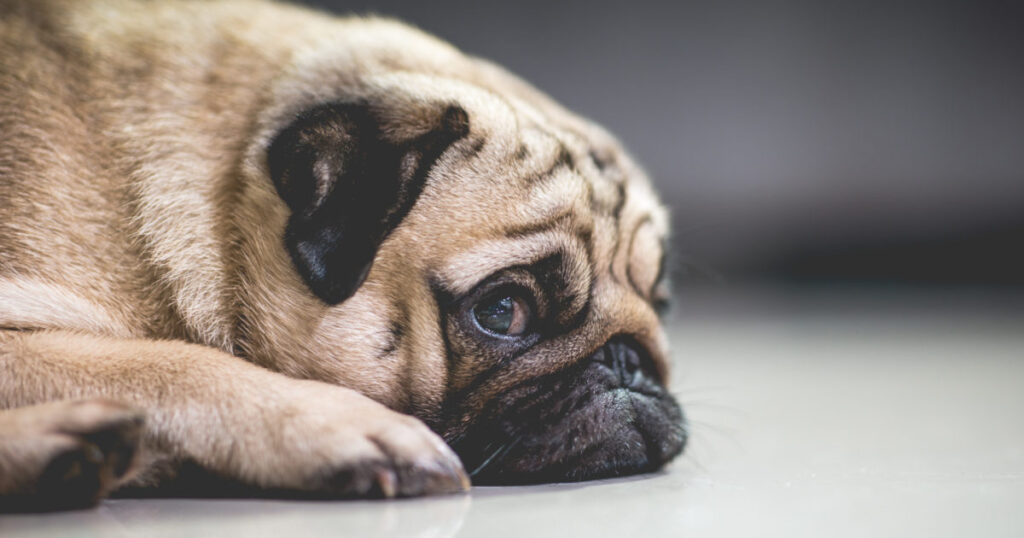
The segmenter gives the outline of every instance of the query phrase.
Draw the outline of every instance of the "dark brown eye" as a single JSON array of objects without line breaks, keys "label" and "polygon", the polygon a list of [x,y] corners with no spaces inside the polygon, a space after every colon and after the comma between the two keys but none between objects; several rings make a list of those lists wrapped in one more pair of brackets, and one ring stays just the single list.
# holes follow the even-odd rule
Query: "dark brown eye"
[{"label": "dark brown eye", "polygon": [[477,304],[473,309],[473,315],[479,327],[490,333],[507,336],[515,336],[523,334],[529,325],[531,314],[528,304],[523,298],[513,294],[500,293],[489,297]]}]

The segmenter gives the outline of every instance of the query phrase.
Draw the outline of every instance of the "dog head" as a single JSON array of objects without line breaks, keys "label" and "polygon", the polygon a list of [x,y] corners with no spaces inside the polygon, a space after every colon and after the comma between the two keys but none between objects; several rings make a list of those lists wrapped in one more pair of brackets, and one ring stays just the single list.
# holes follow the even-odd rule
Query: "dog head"
[{"label": "dog head", "polygon": [[282,84],[249,155],[249,182],[240,210],[249,226],[240,241],[245,270],[240,286],[246,307],[242,352],[271,369],[354,388],[390,406],[423,419],[454,447],[478,483],[514,483],[597,478],[655,470],[681,452],[686,440],[682,411],[665,387],[668,373],[666,343],[657,310],[667,298],[663,272],[668,218],[643,173],[604,130],[569,113],[511,75],[418,34],[386,24],[422,52],[411,60],[379,50],[368,54],[377,67],[353,77],[328,61],[306,63],[303,76]]}]

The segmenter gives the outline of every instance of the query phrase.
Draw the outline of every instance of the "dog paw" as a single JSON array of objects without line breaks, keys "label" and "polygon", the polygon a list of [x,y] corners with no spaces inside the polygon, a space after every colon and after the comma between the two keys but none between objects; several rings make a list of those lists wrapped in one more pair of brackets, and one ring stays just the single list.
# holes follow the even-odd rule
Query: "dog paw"
[{"label": "dog paw", "polygon": [[108,400],[97,399],[72,402],[66,407],[66,414],[58,418],[54,425],[58,433],[74,438],[76,446],[74,459],[97,465],[102,485],[101,492],[106,494],[107,486],[112,486],[126,475],[135,460],[140,445],[144,418],[141,412],[129,406]]},{"label": "dog paw", "polygon": [[68,402],[58,402],[13,410],[14,420],[7,423],[8,436],[2,448],[6,465],[12,474],[18,475],[20,485],[10,494],[8,506],[17,511],[37,511],[85,508],[94,505],[116,487],[131,467],[139,447],[143,422],[142,413],[113,401],[96,399]]},{"label": "dog paw", "polygon": [[459,458],[440,437],[419,420],[393,411],[355,392],[337,387],[309,383],[284,407],[271,415],[276,418],[268,424],[268,437],[261,444],[251,443],[249,447],[261,446],[262,453],[251,455],[261,485],[270,488],[283,488],[315,496],[336,497],[402,497],[454,493],[468,490],[470,483]]},{"label": "dog paw", "polygon": [[456,493],[469,490],[470,482],[459,459],[442,440],[415,419],[408,420],[404,417],[394,417],[400,420],[391,420],[375,431],[361,432],[361,437],[350,441],[359,454],[345,456],[341,462],[329,467],[310,483],[324,493],[347,497],[380,497],[387,498]]}]

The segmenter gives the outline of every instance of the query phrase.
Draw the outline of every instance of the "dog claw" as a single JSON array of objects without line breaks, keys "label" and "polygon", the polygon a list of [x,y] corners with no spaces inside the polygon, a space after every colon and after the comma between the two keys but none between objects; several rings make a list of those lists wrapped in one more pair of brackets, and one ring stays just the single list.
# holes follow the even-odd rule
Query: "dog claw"
[{"label": "dog claw", "polygon": [[461,491],[465,492],[470,490],[472,485],[470,479],[466,473],[460,469],[456,470],[457,477],[460,483]]},{"label": "dog claw", "polygon": [[377,471],[376,478],[382,494],[384,498],[393,498],[397,495],[398,489],[398,478],[394,471],[387,469],[382,469]]}]

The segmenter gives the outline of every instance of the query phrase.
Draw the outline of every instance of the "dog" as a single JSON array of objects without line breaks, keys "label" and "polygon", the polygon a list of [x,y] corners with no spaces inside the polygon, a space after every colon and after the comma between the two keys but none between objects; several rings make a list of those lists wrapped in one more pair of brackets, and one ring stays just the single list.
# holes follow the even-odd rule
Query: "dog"
[{"label": "dog", "polygon": [[607,131],[572,114],[505,70],[391,19],[336,17],[296,6],[253,0],[0,0],[0,402],[0,505],[48,509],[88,506],[111,493],[203,490],[217,483],[238,493],[330,497],[416,496],[464,491],[473,484],[511,484],[583,480],[655,471],[682,452],[687,438],[683,412],[666,387],[669,361],[659,310],[668,297],[663,273],[669,218],[643,172]]}]

